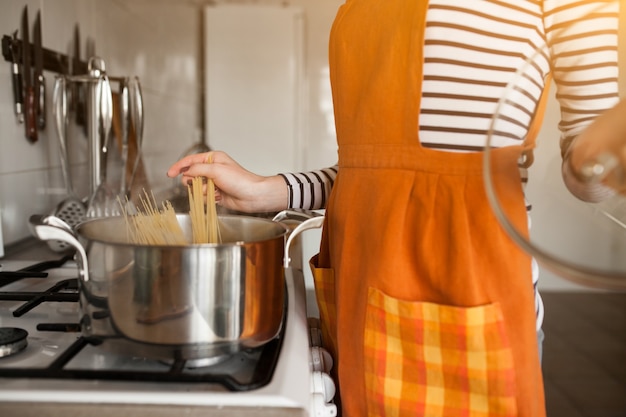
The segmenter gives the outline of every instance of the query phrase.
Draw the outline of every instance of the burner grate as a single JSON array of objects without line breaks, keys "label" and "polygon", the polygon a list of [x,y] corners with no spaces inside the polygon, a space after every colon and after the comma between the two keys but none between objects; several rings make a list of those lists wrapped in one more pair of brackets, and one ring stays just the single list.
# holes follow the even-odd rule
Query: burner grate
[{"label": "burner grate", "polygon": [[[45,332],[78,333],[77,338],[68,341],[52,362],[47,361],[42,364],[21,365],[12,365],[5,363],[0,369],[0,378],[52,380],[85,380],[98,381],[180,383],[203,384],[215,385],[229,391],[248,391],[257,389],[266,385],[271,381],[280,356],[287,319],[287,297],[285,297],[285,312],[280,334],[268,343],[256,348],[237,351],[206,366],[193,367],[194,361],[175,357],[166,362],[147,359],[147,368],[142,361],[140,370],[127,365],[127,360],[112,360],[113,366],[100,367],[93,365],[91,359],[93,355],[112,354],[106,344],[116,340],[102,339],[93,339],[81,334],[81,327],[79,323],[44,322],[36,324],[32,322],[39,314],[26,314],[39,306],[45,312],[47,302],[61,302],[78,303],[80,296],[78,278],[58,280],[48,288],[40,291],[20,291],[18,286],[14,291],[8,290],[0,292],[0,301],[15,301],[24,302],[11,312],[17,323],[30,323],[29,336],[38,337]],[[34,278],[39,275],[46,274],[43,270],[60,266],[72,257],[67,257],[57,261],[40,263],[16,272],[24,278]],[[17,359],[22,355],[21,351],[11,355]]]},{"label": "burner grate", "polygon": [[44,278],[48,277],[48,273],[44,271],[51,269],[60,267],[73,258],[72,253],[59,259],[41,262],[29,266],[16,271],[0,271],[0,287],[2,287],[13,283],[25,278]]},{"label": "burner grate", "polygon": [[49,274],[45,272],[13,271],[0,271],[0,287],[8,285],[18,281],[24,278],[46,278]]},{"label": "burner grate", "polygon": [[74,278],[58,282],[47,290],[39,292],[22,292],[16,291],[0,292],[0,300],[11,301],[25,301],[25,303],[16,309],[12,313],[14,317],[20,317],[39,305],[44,302],[56,301],[59,302],[75,302],[79,301],[78,286],[78,279]]},{"label": "burner grate", "polygon": [[[270,382],[281,350],[282,338],[278,337],[258,348],[241,351],[234,354],[223,362],[203,368],[189,369],[185,367],[185,360],[175,360],[172,364],[156,370],[92,369],[74,369],[69,366],[72,360],[76,356],[88,346],[106,342],[97,341],[93,342],[84,337],[80,337],[48,366],[32,368],[0,368],[0,378],[21,378],[67,380],[89,380],[112,381],[143,382],[203,383],[220,385],[230,391],[250,391],[264,386]],[[233,372],[233,367],[246,369],[238,369],[239,372]]]}]

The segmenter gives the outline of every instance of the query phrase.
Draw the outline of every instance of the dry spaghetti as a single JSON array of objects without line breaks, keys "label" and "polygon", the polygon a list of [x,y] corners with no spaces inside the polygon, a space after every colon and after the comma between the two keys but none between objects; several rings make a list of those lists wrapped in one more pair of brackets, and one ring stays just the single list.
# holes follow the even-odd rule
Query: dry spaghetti
[{"label": "dry spaghetti", "polygon": [[[170,201],[163,202],[160,209],[153,194],[151,197],[144,189],[144,195],[140,196],[139,206],[136,214],[130,215],[123,204],[119,201],[126,224],[129,242],[134,244],[151,245],[186,245],[190,243],[186,237],[178,221],[176,213]],[[217,212],[216,207],[214,182],[210,179],[206,179],[206,206],[203,196],[204,177],[194,177],[188,187],[189,211],[193,244],[209,243],[220,243],[221,239]],[[213,162],[210,155],[207,163]]]},{"label": "dry spaghetti", "polygon": [[[212,179],[206,179],[206,212],[204,202],[203,193],[204,177],[194,177],[190,186],[188,184],[188,191],[190,211],[190,216],[192,227],[193,243],[220,243],[221,239],[215,198],[215,187]],[[210,153],[206,163],[212,163],[212,156]]]},{"label": "dry spaghetti", "polygon": [[175,211],[169,201],[163,202],[160,210],[153,195],[151,198],[144,189],[144,195],[140,197],[140,207],[137,208],[137,214],[131,215],[124,208],[123,213],[126,223],[129,242],[137,244],[150,245],[184,245],[188,243],[184,233],[177,219]]}]

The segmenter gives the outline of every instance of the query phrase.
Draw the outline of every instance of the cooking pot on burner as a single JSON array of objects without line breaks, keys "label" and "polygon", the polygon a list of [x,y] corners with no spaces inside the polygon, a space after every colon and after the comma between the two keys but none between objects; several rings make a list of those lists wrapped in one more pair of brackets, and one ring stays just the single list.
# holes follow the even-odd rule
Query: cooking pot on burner
[{"label": "cooking pot on burner", "polygon": [[[289,246],[299,233],[310,228],[321,226],[324,217],[311,213],[285,211],[273,220],[251,216],[231,215],[218,215],[223,244],[194,244],[175,246],[157,246],[133,244],[128,241],[126,221],[123,216],[91,219],[78,224],[73,231],[55,217],[32,216],[29,223],[33,234],[42,240],[57,240],[68,243],[77,250],[82,333],[91,340],[106,341],[102,346],[134,355],[164,358],[200,359],[224,355],[240,349],[258,347],[275,338],[281,329],[285,312],[285,293],[284,268],[289,266]],[[189,215],[177,214],[178,222],[191,241],[191,221]],[[299,224],[292,232],[285,221],[296,218]]]}]

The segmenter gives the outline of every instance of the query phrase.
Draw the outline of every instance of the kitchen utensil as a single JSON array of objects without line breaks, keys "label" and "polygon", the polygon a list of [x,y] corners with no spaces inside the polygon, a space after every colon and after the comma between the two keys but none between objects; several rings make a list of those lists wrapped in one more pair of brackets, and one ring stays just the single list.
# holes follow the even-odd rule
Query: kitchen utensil
[{"label": "kitchen utensil", "polygon": [[117,147],[119,154],[121,165],[121,170],[119,192],[118,198],[120,208],[124,213],[135,214],[136,210],[130,191],[129,180],[134,164],[134,158],[131,162],[128,155],[136,155],[136,149],[131,152],[130,111],[128,83],[128,78],[122,78],[119,82],[119,93],[113,93],[113,119],[112,123],[113,135],[116,140]]},{"label": "kitchen utensil", "polygon": [[[76,122],[78,126],[82,126],[86,137],[88,136],[87,128],[86,115],[87,106],[86,105],[86,89],[84,83],[72,83],[72,108],[76,118]],[[81,75],[77,64],[81,61],[81,56],[80,49],[81,45],[80,36],[80,30],[77,23],[74,28],[73,41],[73,51],[72,74],[75,76]]]},{"label": "kitchen utensil", "polygon": [[22,53],[23,71],[24,91],[23,95],[24,99],[24,108],[23,108],[25,124],[25,136],[32,144],[38,140],[38,133],[36,123],[36,103],[31,64],[31,47],[29,35],[29,30],[28,7],[24,6],[22,17],[21,31],[22,35]]},{"label": "kitchen utensil", "polygon": [[121,215],[121,210],[117,198],[117,193],[113,190],[108,181],[107,174],[107,158],[109,151],[109,140],[112,123],[112,94],[109,80],[107,76],[103,74],[100,78],[97,85],[96,92],[99,98],[100,106],[100,113],[99,133],[102,140],[102,147],[100,155],[100,174],[98,186],[88,202],[86,217],[90,218]]},{"label": "kitchen utensil", "polygon": [[117,102],[119,105],[119,113],[114,110],[113,115],[119,114],[121,143],[120,150],[122,165],[122,172],[120,186],[120,195],[126,200],[128,187],[127,182],[129,178],[127,164],[128,166],[129,142],[130,116],[130,109],[128,83],[128,78],[124,78],[121,82],[119,96]]},{"label": "kitchen utensil", "polygon": [[19,60],[17,42],[17,35],[18,31],[16,30],[13,35],[11,43],[11,55],[12,63],[11,61],[12,84],[14,100],[14,112],[19,123],[24,123],[23,108],[23,83],[21,69],[19,64]]},{"label": "kitchen utensil", "polygon": [[143,95],[140,82],[138,77],[135,77],[130,80],[129,87],[129,95],[130,113],[136,144],[136,154],[131,174],[129,184],[134,184],[137,175],[142,164],[142,157],[144,125],[144,110]]},{"label": "kitchen utensil", "polygon": [[[86,213],[86,208],[81,199],[77,197],[73,189],[69,161],[69,154],[67,148],[67,125],[68,119],[67,86],[65,77],[60,76],[55,79],[53,94],[53,113],[59,146],[62,173],[67,195],[56,207],[53,213],[71,227],[75,226],[79,223],[84,220]],[[58,252],[67,250],[71,247],[65,242],[61,241],[48,241],[48,244],[51,249]]]},{"label": "kitchen utensil", "polygon": [[[496,140],[496,132],[507,130],[501,127],[509,123],[507,115],[518,113],[517,103],[525,98],[518,87],[532,80],[540,61],[539,57],[548,51],[537,50],[515,74],[498,103],[496,111],[492,117],[483,157],[483,174],[487,196],[496,217],[511,238],[543,267],[568,281],[588,287],[623,291],[626,287],[626,266],[624,252],[626,245],[626,223],[622,223],[619,218],[626,220],[626,197],[617,195],[601,203],[595,204],[583,202],[572,195],[566,188],[561,179],[561,159],[558,154],[559,150],[555,149],[554,158],[547,160],[541,158],[544,152],[550,152],[549,144],[539,142],[534,162],[528,169],[528,182],[525,188],[525,195],[532,207],[530,214],[532,225],[529,232],[516,227],[512,220],[513,216],[505,211],[501,203],[505,192],[496,187],[497,160],[493,157]],[[591,169],[589,181],[596,181],[595,175],[606,175],[606,170],[611,169],[612,158],[598,161],[601,169]],[[552,35],[552,40],[568,36],[568,27],[564,26],[559,32]]]},{"label": "kitchen utensil", "polygon": [[[133,122],[134,118],[132,110],[134,107],[132,96],[130,89],[130,78],[123,78],[122,82],[126,87],[120,86],[120,92],[114,95],[113,104],[114,102],[113,121],[113,135],[117,141],[117,146],[120,151],[120,158],[125,169],[122,173],[122,183],[120,189],[120,197],[125,201],[127,196],[129,203],[126,208],[132,213],[136,204],[140,203],[139,199],[143,194],[144,190],[150,190],[150,185],[145,170],[136,135]],[[127,114],[124,115],[124,105],[122,101],[126,90],[126,94],[128,92],[126,101],[127,105]],[[126,121],[126,127],[122,126],[124,118]]]},{"label": "kitchen utensil", "polygon": [[34,29],[34,38],[33,42],[34,48],[34,86],[36,105],[36,123],[39,130],[45,129],[46,123],[46,107],[45,103],[46,87],[46,82],[43,73],[43,53],[41,27],[41,18],[40,11],[38,11],[36,17]]},{"label": "kitchen utensil", "polygon": [[100,89],[101,107],[103,146],[103,152],[108,155],[109,148],[110,134],[112,123],[112,91],[108,76],[102,75],[99,82],[101,83]]},{"label": "kitchen utensil", "polygon": [[125,209],[134,214],[134,209],[135,205],[140,203],[140,198],[143,194],[144,190],[149,190],[150,186],[147,178],[134,127],[135,116],[133,116],[135,106],[134,102],[136,99],[132,97],[135,92],[131,92],[131,78],[123,78],[120,80],[120,89],[118,93],[113,93],[113,119],[112,123],[113,135],[117,142],[117,147],[120,151],[120,158],[123,171],[121,177],[120,191],[119,196],[126,205]]},{"label": "kitchen utensil", "polygon": [[[187,359],[207,358],[240,349],[262,345],[275,337],[280,329],[284,312],[284,289],[283,264],[290,264],[285,258],[292,240],[285,241],[289,228],[281,223],[258,217],[226,215],[219,218],[224,244],[191,244],[183,246],[147,246],[128,243],[124,217],[89,219],[78,226],[74,234],[66,229],[53,226],[41,216],[32,216],[29,224],[34,235],[43,240],[64,239],[76,249],[82,304],[82,332],[92,340],[107,339],[104,345],[135,354],[171,359],[175,355]],[[190,240],[192,231],[189,216],[180,214],[177,219]],[[318,228],[323,219],[312,212],[313,217],[303,223],[300,231],[306,230],[309,221]],[[79,239],[87,242],[83,247]]]},{"label": "kitchen utensil", "polygon": [[89,58],[87,66],[88,71],[86,75],[71,78],[81,80],[87,88],[87,112],[86,125],[88,133],[88,140],[87,144],[88,150],[89,192],[89,199],[92,198],[100,184],[103,173],[102,166],[104,143],[102,128],[102,110],[103,106],[101,93],[102,81],[102,76],[106,74],[105,63],[103,59],[99,57],[93,56]]}]

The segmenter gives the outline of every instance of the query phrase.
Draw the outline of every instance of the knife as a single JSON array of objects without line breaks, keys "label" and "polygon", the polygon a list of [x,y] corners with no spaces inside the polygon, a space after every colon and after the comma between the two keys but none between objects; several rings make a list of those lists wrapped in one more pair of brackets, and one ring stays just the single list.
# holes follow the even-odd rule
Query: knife
[{"label": "knife", "polygon": [[[86,112],[85,99],[85,89],[82,83],[72,83],[72,106],[75,113],[76,121],[77,125],[84,127],[85,134],[87,135],[87,124],[85,121],[86,117],[85,110]],[[80,40],[80,33],[78,24],[76,24],[74,28],[74,37],[73,42],[74,51],[73,56],[72,75],[84,75],[78,73],[80,72],[79,65],[81,59],[80,54],[80,49],[81,45]]]},{"label": "knife", "polygon": [[25,5],[22,16],[22,57],[23,69],[24,91],[24,103],[25,131],[26,138],[33,143],[38,140],[38,134],[36,126],[36,112],[35,93],[32,80],[31,63],[31,52],[29,36],[28,9]]},{"label": "knife", "polygon": [[41,22],[40,12],[38,10],[35,22],[34,33],[34,62],[35,70],[34,74],[35,88],[36,112],[37,118],[37,126],[39,130],[45,129],[46,123],[46,110],[45,99],[46,91],[45,78],[43,74],[43,50],[42,45]]},{"label": "knife", "polygon": [[13,35],[10,48],[12,61],[11,65],[13,93],[14,97],[14,108],[15,114],[19,123],[23,123],[24,120],[22,108],[23,104],[23,93],[22,76],[19,61],[19,57],[17,45],[17,35],[18,31],[16,30]]}]

